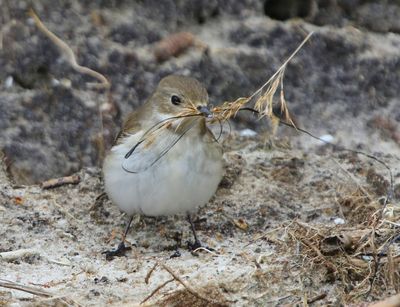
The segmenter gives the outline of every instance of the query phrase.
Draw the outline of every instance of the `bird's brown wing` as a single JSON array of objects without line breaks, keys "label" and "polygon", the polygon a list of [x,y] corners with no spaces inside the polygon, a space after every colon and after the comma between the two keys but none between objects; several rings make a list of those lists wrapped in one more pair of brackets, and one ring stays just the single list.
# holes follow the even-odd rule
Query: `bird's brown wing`
[{"label": "bird's brown wing", "polygon": [[114,141],[113,146],[117,145],[121,143],[123,139],[129,135],[134,134],[142,129],[142,122],[144,118],[144,112],[145,114],[147,108],[147,104],[143,104],[136,112],[131,112],[125,120],[123,124],[121,129],[117,135]]},{"label": "bird's brown wing", "polygon": [[178,129],[173,128],[170,124],[172,122],[164,121],[159,123],[150,128],[129,151],[125,156],[122,166],[125,171],[132,173],[139,173],[145,171],[154,165],[167,154],[186,134],[191,129],[197,124],[196,119],[192,119],[183,125]]}]

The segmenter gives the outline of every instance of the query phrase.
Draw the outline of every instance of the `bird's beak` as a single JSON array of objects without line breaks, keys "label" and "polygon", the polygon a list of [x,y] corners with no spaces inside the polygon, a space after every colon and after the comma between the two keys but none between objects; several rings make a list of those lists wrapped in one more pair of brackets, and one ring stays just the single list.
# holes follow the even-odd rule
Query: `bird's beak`
[{"label": "bird's beak", "polygon": [[197,110],[207,118],[211,118],[213,115],[208,106],[199,106],[198,105]]}]

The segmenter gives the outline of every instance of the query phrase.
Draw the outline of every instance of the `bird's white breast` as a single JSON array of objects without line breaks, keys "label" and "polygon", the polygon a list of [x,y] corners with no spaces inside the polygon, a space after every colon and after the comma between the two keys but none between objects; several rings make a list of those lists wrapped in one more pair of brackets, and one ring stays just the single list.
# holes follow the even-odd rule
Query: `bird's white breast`
[{"label": "bird's white breast", "polygon": [[141,135],[135,134],[128,137],[121,144],[114,146],[105,161],[103,167],[106,192],[114,203],[118,205],[120,209],[130,215],[137,213],[151,216],[168,215],[183,212],[189,212],[208,202],[215,192],[222,177],[222,151],[219,144],[205,139],[202,135],[191,131],[180,140],[155,164],[144,171],[137,173],[130,173],[123,169],[122,165],[126,154],[138,141]]}]

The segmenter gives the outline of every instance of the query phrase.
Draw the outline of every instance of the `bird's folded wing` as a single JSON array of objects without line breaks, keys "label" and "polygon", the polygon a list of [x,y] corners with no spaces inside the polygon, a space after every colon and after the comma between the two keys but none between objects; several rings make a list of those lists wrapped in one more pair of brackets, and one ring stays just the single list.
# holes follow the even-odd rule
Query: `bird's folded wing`
[{"label": "bird's folded wing", "polygon": [[162,126],[153,128],[146,133],[131,149],[125,156],[122,166],[124,170],[130,173],[138,173],[143,172],[156,165],[185,135],[194,125],[194,121],[184,128],[178,131]]}]

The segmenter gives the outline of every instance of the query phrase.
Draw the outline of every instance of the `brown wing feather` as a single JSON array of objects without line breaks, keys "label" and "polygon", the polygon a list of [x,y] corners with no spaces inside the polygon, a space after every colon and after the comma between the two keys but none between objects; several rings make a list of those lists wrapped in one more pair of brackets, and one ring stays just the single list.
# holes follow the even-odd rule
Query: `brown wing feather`
[{"label": "brown wing feather", "polygon": [[151,112],[151,110],[149,110],[149,103],[145,103],[136,110],[130,113],[124,121],[122,128],[115,139],[113,146],[116,145],[120,144],[123,138],[130,134],[133,134],[142,129],[142,123],[145,118],[146,114],[149,114],[146,112]]}]

